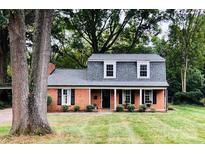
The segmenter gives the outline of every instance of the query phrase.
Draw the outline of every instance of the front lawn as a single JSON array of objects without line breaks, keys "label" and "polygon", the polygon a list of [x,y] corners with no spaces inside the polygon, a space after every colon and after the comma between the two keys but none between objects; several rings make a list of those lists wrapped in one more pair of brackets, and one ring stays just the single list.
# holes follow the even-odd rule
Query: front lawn
[{"label": "front lawn", "polygon": [[113,113],[109,114],[89,113],[77,113],[69,114],[65,113],[55,114],[48,114],[50,124],[55,132],[54,134],[45,136],[30,136],[12,137],[7,135],[10,128],[10,123],[6,123],[0,126],[0,143],[205,143],[205,107],[200,107],[185,105],[187,106],[174,106],[175,110],[164,113]]}]

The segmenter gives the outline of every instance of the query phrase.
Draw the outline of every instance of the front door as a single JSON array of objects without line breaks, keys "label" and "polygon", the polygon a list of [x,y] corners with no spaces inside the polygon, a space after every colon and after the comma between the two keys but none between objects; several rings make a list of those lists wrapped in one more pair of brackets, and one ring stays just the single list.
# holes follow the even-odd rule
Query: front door
[{"label": "front door", "polygon": [[110,108],[110,90],[102,90],[102,99],[103,97],[102,102],[102,107],[105,108]]}]

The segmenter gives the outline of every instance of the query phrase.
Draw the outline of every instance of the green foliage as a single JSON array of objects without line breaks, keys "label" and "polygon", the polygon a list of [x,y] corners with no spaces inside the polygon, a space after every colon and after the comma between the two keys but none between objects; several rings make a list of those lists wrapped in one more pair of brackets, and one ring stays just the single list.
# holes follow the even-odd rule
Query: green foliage
[{"label": "green foliage", "polygon": [[174,98],[174,103],[177,104],[187,103],[192,104],[201,104],[200,101],[203,97],[203,93],[199,90],[195,90],[197,91],[183,92],[179,92],[175,93]]},{"label": "green foliage", "polygon": [[112,10],[103,9],[99,10],[55,10],[55,16],[53,20],[52,31],[52,35],[56,43],[52,45],[53,51],[51,58],[51,61],[55,63],[57,67],[62,68],[86,68],[87,60],[89,56],[93,53],[107,53],[105,52],[114,53],[125,52],[129,51],[133,53],[143,52],[146,53],[150,53],[151,48],[144,46],[148,44],[150,36],[159,32],[160,30],[158,24],[163,18],[165,12],[156,9],[144,10],[122,10],[124,9]]},{"label": "green foliage", "polygon": [[49,106],[52,102],[52,97],[51,96],[47,96],[47,105]]},{"label": "green foliage", "polygon": [[2,109],[6,106],[4,106],[4,102],[2,101],[0,101],[0,109]]},{"label": "green foliage", "polygon": [[128,111],[130,112],[134,112],[135,110],[135,106],[133,104],[129,104],[127,107]]},{"label": "green foliage", "polygon": [[94,105],[87,105],[86,107],[86,111],[89,112],[93,112],[94,108],[95,108]]},{"label": "green foliage", "polygon": [[202,75],[202,73],[199,69],[195,68],[194,69],[190,68],[188,71],[187,82],[187,91],[194,91],[200,89],[200,91],[203,87],[204,79],[204,75]]},{"label": "green foliage", "polygon": [[62,108],[63,112],[68,112],[69,107],[67,105],[63,105]]},{"label": "green foliage", "polygon": [[142,104],[141,106],[140,104],[139,111],[140,112],[145,112],[146,109],[146,105]]},{"label": "green foliage", "polygon": [[[163,56],[166,60],[166,64],[167,80],[169,84],[168,90],[171,101],[175,93],[183,90],[183,82],[185,78],[187,87],[186,91],[194,91],[198,89],[203,91],[203,86],[204,78],[203,76],[205,72],[203,68],[204,66],[204,61],[205,55],[204,57],[205,45],[204,43],[205,39],[205,18],[203,10],[193,10],[167,10],[168,17],[169,21],[169,34],[167,38],[160,38],[155,36],[151,39],[154,45],[153,51]],[[187,73],[187,75],[184,74]]]},{"label": "green foliage", "polygon": [[76,105],[75,105],[73,110],[74,112],[78,112],[80,110],[80,106]]},{"label": "green foliage", "polygon": [[148,103],[144,105],[147,107],[145,108],[150,108],[152,106],[150,105],[152,104]]},{"label": "green foliage", "polygon": [[168,106],[168,110],[174,110],[174,108],[172,106]]},{"label": "green foliage", "polygon": [[0,27],[6,27],[8,23],[9,17],[9,10],[0,10]]},{"label": "green foliage", "polygon": [[123,112],[123,107],[124,109],[123,105],[118,105],[116,108],[116,112]]}]

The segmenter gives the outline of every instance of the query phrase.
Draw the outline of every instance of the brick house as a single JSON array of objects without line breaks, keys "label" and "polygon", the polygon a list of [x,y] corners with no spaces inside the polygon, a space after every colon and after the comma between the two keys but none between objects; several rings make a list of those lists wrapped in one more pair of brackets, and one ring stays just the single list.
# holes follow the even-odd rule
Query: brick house
[{"label": "brick house", "polygon": [[49,66],[48,93],[52,98],[52,103],[48,107],[48,111],[53,112],[62,110],[62,105],[68,105],[70,110],[75,105],[79,105],[81,110],[85,110],[88,104],[96,105],[99,110],[104,109],[109,109],[113,112],[119,104],[134,104],[137,110],[141,104],[148,104],[157,111],[167,111],[167,88],[168,84],[166,80],[166,74],[165,59],[156,54],[94,54],[89,57],[87,64],[87,69],[55,69],[54,65]]}]

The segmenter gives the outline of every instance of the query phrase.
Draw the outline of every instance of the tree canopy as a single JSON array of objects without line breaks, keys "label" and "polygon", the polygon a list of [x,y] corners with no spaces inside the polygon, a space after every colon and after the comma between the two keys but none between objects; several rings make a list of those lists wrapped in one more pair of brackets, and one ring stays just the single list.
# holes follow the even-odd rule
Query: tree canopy
[{"label": "tree canopy", "polygon": [[[93,53],[157,53],[166,59],[167,74],[167,78],[169,85],[169,96],[172,97],[176,92],[183,91],[190,91],[198,89],[205,92],[204,80],[205,68],[204,58],[205,58],[204,44],[205,40],[205,17],[204,10],[185,9],[177,10],[137,9],[138,10],[120,9],[115,10],[105,9],[86,10],[77,9],[73,10],[55,10],[53,19],[51,32],[52,48],[52,52],[50,61],[56,64],[60,68],[87,68],[87,58]],[[25,14],[26,33],[27,59],[30,66],[32,62],[32,56],[30,48],[32,49],[34,38],[34,16],[33,14],[34,10],[26,10]],[[8,17],[8,11],[0,10],[0,31],[7,29]],[[0,49],[0,54],[5,53],[9,54],[9,45],[7,41],[8,47],[3,53]],[[0,63],[0,70],[4,70],[8,68],[3,64]],[[167,24],[169,26],[165,31],[163,26]],[[9,60],[6,60],[6,66],[10,65]],[[1,44],[1,36],[0,41],[0,46]]]}]

